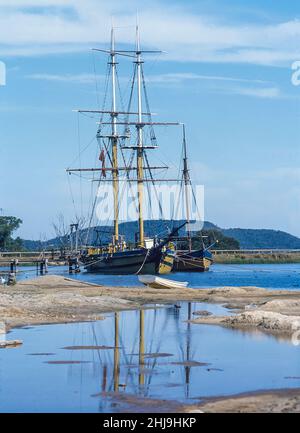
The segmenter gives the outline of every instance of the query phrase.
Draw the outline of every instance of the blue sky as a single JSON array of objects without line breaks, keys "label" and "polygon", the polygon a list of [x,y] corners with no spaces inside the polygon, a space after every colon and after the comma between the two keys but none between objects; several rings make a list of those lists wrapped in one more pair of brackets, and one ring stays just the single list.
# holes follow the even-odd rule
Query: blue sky
[{"label": "blue sky", "polygon": [[[7,85],[0,88],[0,206],[6,214],[18,215],[25,221],[19,235],[36,239],[53,235],[52,222],[61,211],[70,219],[74,211],[65,170],[78,154],[78,118],[73,108],[97,108],[94,66],[101,101],[106,58],[91,52],[90,48],[108,46],[112,14],[117,27],[117,39],[127,45],[133,42],[137,6],[139,11],[142,43],[145,48],[160,48],[167,53],[150,59],[145,65],[151,107],[162,119],[186,122],[193,180],[205,186],[205,217],[222,227],[271,228],[285,230],[300,236],[300,169],[299,132],[300,88],[291,84],[291,64],[300,58],[300,5],[293,1],[244,1],[240,0],[178,1],[158,0],[141,6],[138,1],[66,0],[0,0],[0,59],[7,64]],[[161,154],[164,161],[180,153],[180,140],[171,131],[170,140],[163,130],[161,136]],[[84,147],[95,134],[97,125],[93,119],[80,123],[80,146]],[[123,81],[130,67],[128,61],[119,73]]]}]

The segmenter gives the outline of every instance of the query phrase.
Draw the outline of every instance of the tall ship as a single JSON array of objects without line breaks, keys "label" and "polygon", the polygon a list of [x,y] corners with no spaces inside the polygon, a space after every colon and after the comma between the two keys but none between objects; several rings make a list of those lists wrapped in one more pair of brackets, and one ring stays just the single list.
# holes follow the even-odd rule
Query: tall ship
[{"label": "tall ship", "polygon": [[[91,168],[68,168],[67,173],[79,176],[89,176],[88,180],[97,186],[98,192],[108,186],[112,191],[111,200],[108,207],[113,210],[113,230],[110,241],[104,244],[98,241],[98,232],[96,243],[91,232],[96,229],[93,223],[97,206],[98,194],[94,198],[86,227],[82,232],[86,235],[80,253],[80,260],[87,271],[106,274],[167,274],[173,271],[185,271],[194,270],[203,271],[208,269],[212,261],[211,252],[203,247],[196,250],[192,250],[192,237],[189,229],[190,221],[190,204],[187,191],[191,183],[189,174],[184,124],[177,122],[159,122],[153,120],[154,115],[150,110],[144,73],[144,55],[149,54],[153,55],[161,52],[141,49],[139,30],[137,26],[136,31],[136,47],[132,50],[117,49],[115,42],[115,29],[111,29],[111,44],[109,50],[94,49],[108,55],[107,73],[103,106],[101,110],[75,110],[80,114],[97,118],[99,127],[96,134],[98,158],[98,166]],[[186,219],[181,225],[174,220],[173,227],[167,227],[165,233],[153,237],[147,237],[145,233],[144,218],[146,195],[148,194],[148,208],[154,206],[154,200],[161,216],[163,211],[157,187],[158,184],[171,184],[178,183],[186,187]],[[148,154],[159,148],[154,128],[172,126],[183,128],[183,148],[184,152],[182,178],[168,178],[164,175],[169,166],[153,164]],[[121,209],[124,198],[130,192],[134,195],[138,228],[134,242],[128,242],[120,231]],[[126,106],[122,94],[118,72],[119,58],[133,60],[133,72],[128,87],[128,98]],[[176,251],[180,240],[179,233],[186,227],[184,249]]]}]

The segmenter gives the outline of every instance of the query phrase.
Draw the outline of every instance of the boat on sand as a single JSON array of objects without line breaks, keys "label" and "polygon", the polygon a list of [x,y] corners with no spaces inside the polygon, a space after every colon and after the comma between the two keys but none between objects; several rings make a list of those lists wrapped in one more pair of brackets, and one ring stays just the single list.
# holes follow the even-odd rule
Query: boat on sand
[{"label": "boat on sand", "polygon": [[187,287],[188,286],[188,282],[184,282],[176,281],[159,277],[154,275],[139,275],[139,281],[143,283],[145,285],[153,288],[162,289],[182,289]]}]

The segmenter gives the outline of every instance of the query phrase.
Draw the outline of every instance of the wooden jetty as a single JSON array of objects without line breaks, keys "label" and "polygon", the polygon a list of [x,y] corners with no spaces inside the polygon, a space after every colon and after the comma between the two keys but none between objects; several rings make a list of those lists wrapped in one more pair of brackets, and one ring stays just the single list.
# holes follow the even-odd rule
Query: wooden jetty
[{"label": "wooden jetty", "polygon": [[[52,251],[32,252],[27,251],[25,252],[0,252],[0,277],[4,277],[9,280],[19,272],[18,269],[21,266],[36,266],[36,272],[40,275],[44,275],[48,273],[49,266],[68,266],[70,275],[71,274],[80,272],[80,264],[78,255],[72,251],[50,250]],[[1,267],[8,268],[2,271]]]},{"label": "wooden jetty", "polygon": [[11,252],[0,252],[0,266],[5,266],[7,263],[8,265],[14,260],[18,260],[18,264],[30,264],[35,263],[42,260],[47,259],[54,262],[61,262],[66,261],[68,256],[73,254],[70,251],[52,250],[50,251],[33,251]]}]

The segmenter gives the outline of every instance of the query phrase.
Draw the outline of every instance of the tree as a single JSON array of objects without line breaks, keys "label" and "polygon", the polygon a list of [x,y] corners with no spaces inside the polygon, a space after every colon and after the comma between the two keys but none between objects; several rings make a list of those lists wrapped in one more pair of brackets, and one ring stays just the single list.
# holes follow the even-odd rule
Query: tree
[{"label": "tree", "polygon": [[60,247],[65,248],[69,247],[70,226],[65,222],[65,220],[64,216],[61,212],[57,217],[56,221],[52,223],[55,233],[55,234],[59,241]]},{"label": "tree", "polygon": [[74,246],[76,241],[76,236],[75,232],[71,233],[71,225],[77,225],[77,237],[78,245],[81,245],[83,242],[83,238],[85,234],[83,229],[86,223],[85,218],[76,217],[69,225],[65,220],[64,214],[60,213],[57,217],[56,221],[52,223],[57,238],[59,242],[60,247],[65,249],[71,247],[71,237],[72,235],[72,242]]},{"label": "tree", "polygon": [[8,250],[15,251],[22,248],[22,239],[18,238],[14,240],[12,237],[13,233],[19,228],[22,223],[22,220],[16,217],[10,216],[0,216],[0,250],[5,251],[3,250]]},{"label": "tree", "polygon": [[212,249],[219,250],[239,250],[240,246],[239,242],[235,239],[231,237],[226,236],[219,230],[205,230],[201,233],[204,238],[205,244],[207,246],[213,245]]},{"label": "tree", "polygon": [[[205,247],[211,247],[215,250],[239,250],[240,246],[239,242],[235,239],[224,235],[221,230],[209,229],[211,230],[204,230],[192,238],[192,249],[200,249],[204,243]],[[188,249],[188,241],[186,240],[180,243],[180,249]]]}]

